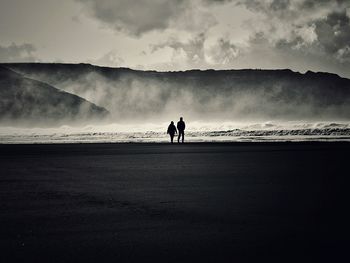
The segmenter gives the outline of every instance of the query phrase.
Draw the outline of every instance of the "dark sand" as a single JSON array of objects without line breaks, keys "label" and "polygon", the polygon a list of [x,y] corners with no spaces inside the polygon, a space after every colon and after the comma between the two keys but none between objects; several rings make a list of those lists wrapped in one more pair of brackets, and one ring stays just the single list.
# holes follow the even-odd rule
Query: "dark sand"
[{"label": "dark sand", "polygon": [[151,262],[157,260],[165,262],[242,262],[249,261],[262,262],[271,261],[284,262],[298,260],[295,262],[349,262],[350,254],[349,218],[350,194],[349,175],[350,143],[248,143],[214,144],[204,143],[179,145],[155,144],[87,144],[53,145],[0,145],[0,262]]}]

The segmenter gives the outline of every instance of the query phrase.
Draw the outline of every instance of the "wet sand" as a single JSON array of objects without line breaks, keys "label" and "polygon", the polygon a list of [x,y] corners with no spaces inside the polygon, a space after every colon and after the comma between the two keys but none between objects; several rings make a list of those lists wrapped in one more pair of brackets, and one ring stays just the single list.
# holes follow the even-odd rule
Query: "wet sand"
[{"label": "wet sand", "polygon": [[304,262],[346,262],[350,257],[349,215],[350,187],[349,171],[350,143],[204,143],[179,145],[159,144],[77,144],[47,145],[0,145],[0,262],[243,262],[249,261]]}]

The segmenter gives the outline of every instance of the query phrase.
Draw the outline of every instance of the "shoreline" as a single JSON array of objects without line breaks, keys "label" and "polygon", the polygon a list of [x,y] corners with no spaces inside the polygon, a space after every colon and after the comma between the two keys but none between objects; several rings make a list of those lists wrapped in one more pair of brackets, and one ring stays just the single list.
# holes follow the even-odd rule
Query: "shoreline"
[{"label": "shoreline", "polygon": [[192,141],[183,143],[179,143],[175,142],[172,144],[169,142],[159,141],[141,142],[133,141],[123,142],[125,141],[119,142],[98,142],[93,141],[89,142],[38,142],[18,143],[16,142],[12,143],[8,143],[0,142],[0,146],[11,145],[120,145],[180,145],[226,145],[240,145],[259,144],[263,145],[284,144],[328,144],[326,143],[333,144],[350,144],[350,137],[349,140],[288,140],[281,140],[271,141],[267,140],[257,141]]}]

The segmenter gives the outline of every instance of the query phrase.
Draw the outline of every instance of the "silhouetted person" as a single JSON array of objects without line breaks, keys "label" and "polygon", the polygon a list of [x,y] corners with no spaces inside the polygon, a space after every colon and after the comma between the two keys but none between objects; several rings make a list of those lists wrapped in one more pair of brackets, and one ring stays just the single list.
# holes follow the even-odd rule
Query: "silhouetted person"
[{"label": "silhouetted person", "polygon": [[170,135],[171,143],[173,143],[173,140],[174,136],[177,132],[176,128],[173,121],[172,120],[169,126],[168,125],[167,134],[169,134]]},{"label": "silhouetted person", "polygon": [[180,142],[180,138],[182,135],[182,143],[184,143],[184,134],[185,126],[185,122],[184,122],[182,117],[180,117],[180,121],[177,123],[178,135],[178,143]]}]

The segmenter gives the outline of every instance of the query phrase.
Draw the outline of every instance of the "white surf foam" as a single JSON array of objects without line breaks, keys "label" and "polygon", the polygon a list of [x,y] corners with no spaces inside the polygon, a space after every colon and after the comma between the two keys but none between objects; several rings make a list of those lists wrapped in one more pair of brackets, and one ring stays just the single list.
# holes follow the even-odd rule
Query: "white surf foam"
[{"label": "white surf foam", "polygon": [[[186,141],[191,142],[209,142],[252,141],[306,141],[310,140],[317,141],[350,141],[350,122],[310,122],[304,121],[282,122],[259,122],[255,123],[237,122],[222,122],[218,123],[212,122],[187,121]],[[166,133],[168,123],[128,124],[114,124],[104,125],[89,125],[82,127],[76,127],[64,126],[56,128],[29,128],[7,127],[0,127],[0,143],[83,143],[106,142],[168,142],[168,137]]]}]

